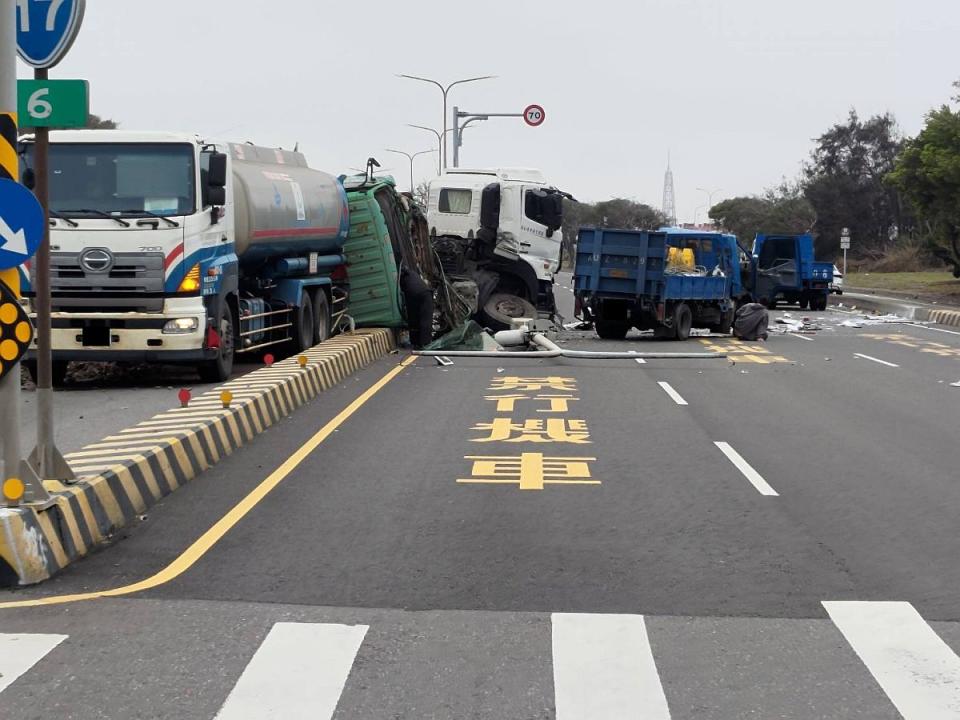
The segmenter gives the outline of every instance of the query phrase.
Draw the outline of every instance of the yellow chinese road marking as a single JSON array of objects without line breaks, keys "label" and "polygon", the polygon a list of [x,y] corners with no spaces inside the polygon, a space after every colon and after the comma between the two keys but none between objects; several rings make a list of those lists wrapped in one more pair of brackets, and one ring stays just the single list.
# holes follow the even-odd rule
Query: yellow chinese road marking
[{"label": "yellow chinese road marking", "polygon": [[589,463],[595,461],[595,457],[547,457],[540,453],[524,453],[519,456],[468,456],[464,459],[473,461],[472,474],[471,478],[461,478],[456,481],[461,484],[505,484],[518,486],[522,490],[543,490],[545,485],[555,484],[600,485],[601,481],[592,479]]}]

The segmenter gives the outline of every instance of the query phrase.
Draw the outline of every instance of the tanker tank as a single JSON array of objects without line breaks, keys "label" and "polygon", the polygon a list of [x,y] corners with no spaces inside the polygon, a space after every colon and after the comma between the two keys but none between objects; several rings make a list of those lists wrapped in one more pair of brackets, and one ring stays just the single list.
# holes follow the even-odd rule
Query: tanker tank
[{"label": "tanker tank", "polygon": [[235,247],[242,266],[253,268],[280,258],[303,257],[315,252],[321,255],[339,254],[345,244],[349,227],[349,212],[345,191],[337,179],[329,174],[309,168],[304,156],[300,153],[245,144],[231,144],[234,192]]}]

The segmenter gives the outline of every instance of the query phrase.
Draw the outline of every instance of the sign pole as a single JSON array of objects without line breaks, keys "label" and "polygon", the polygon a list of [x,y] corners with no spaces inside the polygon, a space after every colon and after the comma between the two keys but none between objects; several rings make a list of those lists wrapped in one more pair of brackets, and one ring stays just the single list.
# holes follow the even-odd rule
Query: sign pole
[{"label": "sign pole", "polygon": [[[75,481],[75,476],[55,444],[52,379],[51,306],[50,275],[49,173],[49,128],[45,126],[35,128],[34,168],[36,181],[34,193],[44,212],[44,236],[33,262],[35,299],[37,347],[36,359],[37,367],[37,444],[30,456],[30,464],[41,478],[68,481]],[[35,81],[48,81],[48,68],[36,68],[34,74]]]},{"label": "sign pole", "polygon": [[[20,440],[20,399],[21,381],[20,365],[18,361],[0,380],[0,440],[3,444],[4,469],[0,494],[0,505],[16,505],[22,500],[40,502],[49,501],[49,496],[22,456]],[[17,149],[16,46],[16,0],[0,0],[0,180],[17,182],[19,172]],[[20,292],[19,269],[13,268],[0,272],[0,281],[18,299]],[[33,491],[28,498],[26,491],[27,487]]]}]

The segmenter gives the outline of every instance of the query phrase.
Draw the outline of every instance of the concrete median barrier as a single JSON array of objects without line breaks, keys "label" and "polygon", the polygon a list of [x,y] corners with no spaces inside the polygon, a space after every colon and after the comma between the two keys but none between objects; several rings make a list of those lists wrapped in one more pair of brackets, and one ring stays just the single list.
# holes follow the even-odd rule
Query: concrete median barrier
[{"label": "concrete median barrier", "polygon": [[[396,345],[391,330],[369,329],[338,336],[303,353],[308,361],[303,368],[295,357],[248,374],[191,400],[188,406],[170,410],[66,456],[80,480],[70,486],[52,480],[43,483],[52,496],[48,505],[0,508],[0,585],[28,585],[42,582],[109,539],[117,530],[129,524],[157,501],[180,487],[327,389],[391,351]],[[229,391],[232,397],[229,407],[224,407],[222,392]]]}]

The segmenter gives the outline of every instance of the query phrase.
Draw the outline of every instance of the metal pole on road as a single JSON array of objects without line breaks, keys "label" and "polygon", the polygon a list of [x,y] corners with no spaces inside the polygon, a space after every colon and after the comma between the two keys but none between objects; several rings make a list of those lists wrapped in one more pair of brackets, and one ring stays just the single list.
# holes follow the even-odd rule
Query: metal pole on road
[{"label": "metal pole on road", "polygon": [[[3,490],[0,494],[0,504],[15,504],[22,499],[39,503],[50,499],[42,485],[22,456],[20,440],[20,421],[21,381],[20,364],[16,363],[0,380],[0,440],[3,444],[4,471],[2,477]],[[17,182],[19,174],[19,163],[16,151],[17,143],[16,27],[16,0],[0,0],[0,179]],[[20,293],[19,270],[14,268],[0,273],[0,279],[18,298]],[[30,491],[15,497],[7,497],[8,488],[19,483]]]},{"label": "metal pole on road", "polygon": [[[52,379],[51,309],[50,272],[49,175],[49,127],[37,127],[35,131],[34,166],[36,181],[34,193],[44,211],[44,237],[33,262],[34,275],[37,345],[37,444],[30,456],[29,463],[41,478],[71,481],[77,479],[55,444]],[[48,79],[48,69],[39,67],[35,72],[35,80],[44,81]]]}]

